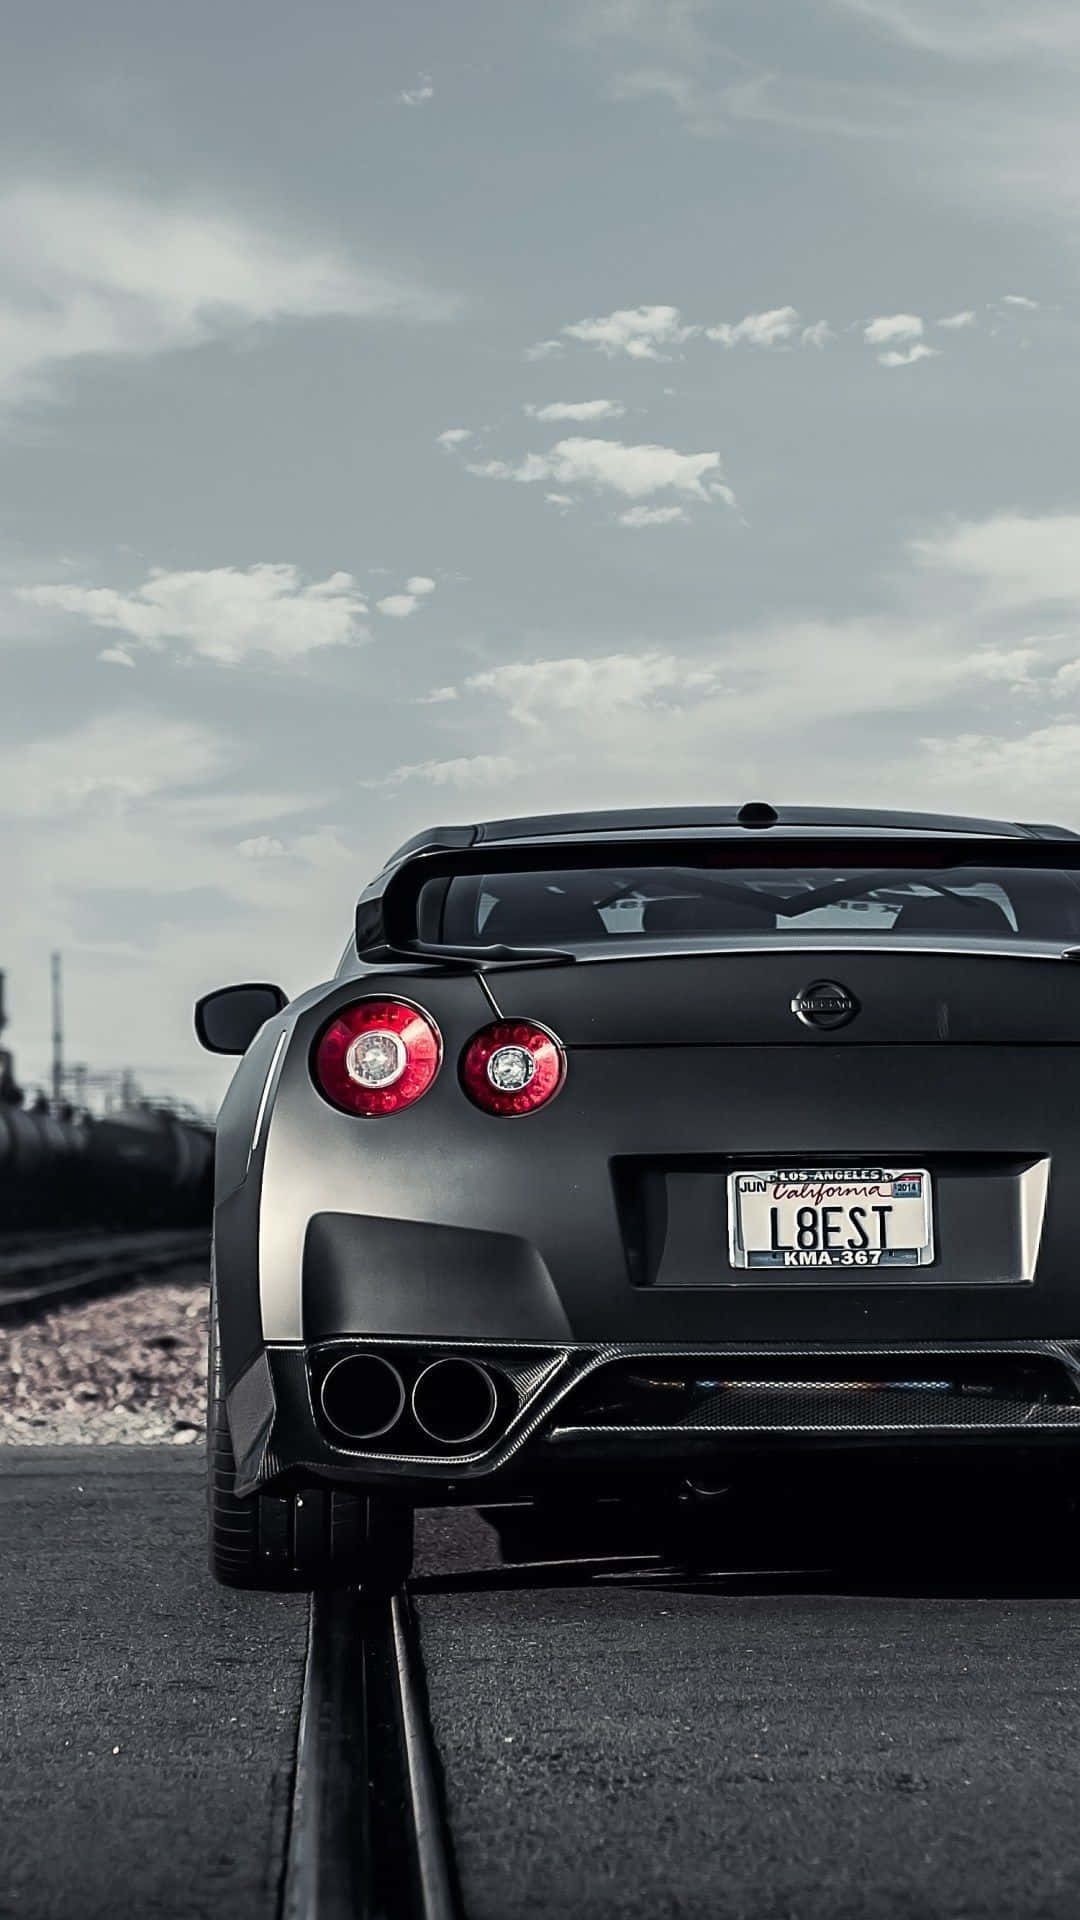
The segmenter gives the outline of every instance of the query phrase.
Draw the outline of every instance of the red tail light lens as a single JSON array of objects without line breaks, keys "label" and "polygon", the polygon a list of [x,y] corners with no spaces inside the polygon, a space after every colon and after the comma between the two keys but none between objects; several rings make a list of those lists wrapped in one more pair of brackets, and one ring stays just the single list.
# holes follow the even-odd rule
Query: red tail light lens
[{"label": "red tail light lens", "polygon": [[548,1031],[529,1021],[502,1021],[484,1028],[473,1037],[462,1056],[461,1078],[464,1089],[475,1104],[489,1114],[508,1116],[531,1113],[551,1100],[562,1086],[566,1072],[566,1057],[560,1042]]},{"label": "red tail light lens", "polygon": [[348,1113],[371,1117],[392,1114],[414,1103],[424,1094],[437,1076],[442,1056],[442,1040],[437,1026],[421,1009],[397,1000],[371,997],[343,1009],[319,1037],[313,1057],[313,1074],[317,1087],[327,1100]]}]

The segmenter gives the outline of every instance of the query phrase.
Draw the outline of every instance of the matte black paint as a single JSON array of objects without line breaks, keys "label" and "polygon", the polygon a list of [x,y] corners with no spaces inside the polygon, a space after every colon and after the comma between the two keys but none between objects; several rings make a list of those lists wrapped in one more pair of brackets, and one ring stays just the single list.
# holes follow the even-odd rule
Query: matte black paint
[{"label": "matte black paint", "polygon": [[[768,950],[695,953],[590,960],[565,969],[501,969],[487,982],[504,1016],[537,1018],[553,1027],[568,1047],[786,1047],[859,1050],[873,1044],[896,1047],[1007,1045],[1070,1047],[1080,1045],[1080,969],[1051,957],[1001,956],[969,939],[967,951],[935,951],[932,944],[908,951],[859,950],[854,936],[848,946],[831,943],[827,968],[859,1001],[858,1017],[842,1027],[820,1030],[800,1023],[790,1006],[826,956],[798,949],[777,951],[781,941],[771,937]],[[754,1105],[767,1100],[767,1088],[760,1087]],[[872,1111],[873,1095],[867,1086],[867,1106]]]},{"label": "matte black paint", "polygon": [[573,1335],[552,1279],[534,1245],[520,1237],[436,1223],[322,1213],[313,1217],[305,1243],[303,1285],[305,1338],[312,1342],[348,1334],[369,1334],[373,1326],[397,1336],[423,1339],[436,1326],[444,1339],[565,1341]]},{"label": "matte black paint", "polygon": [[[313,1410],[304,1349],[324,1340],[534,1341],[577,1350],[628,1342],[725,1351],[746,1342],[828,1346],[1062,1340],[1080,1335],[1080,1196],[1074,1174],[1080,1155],[1080,973],[1050,949],[999,956],[985,940],[886,952],[839,943],[580,960],[566,967],[500,967],[486,974],[427,965],[367,968],[312,990],[265,1027],[239,1068],[219,1118],[217,1240],[223,1352],[246,1489],[298,1472],[377,1483],[393,1472],[425,1482],[425,1499],[451,1494],[462,1473],[454,1460],[394,1468],[330,1446]],[[789,1284],[728,1265],[724,1180],[729,1169],[800,1162],[927,1165],[934,1177],[939,1254],[933,1267],[841,1278],[833,1271]],[[421,1102],[386,1119],[361,1120],[332,1109],[312,1084],[310,1048],[327,1019],[360,996],[397,993],[426,1008],[443,1032],[444,1068]],[[495,1013],[542,1021],[568,1046],[568,1076],[558,1101],[524,1118],[483,1115],[461,1093],[456,1068],[464,1045]],[[291,1344],[267,1335],[260,1302],[259,1235],[269,1260],[284,1220],[299,1223],[296,1287],[301,1288],[302,1337]],[[1016,1179],[1041,1159],[1052,1163],[1040,1255],[1033,1283],[1022,1283]],[[792,999],[814,978],[837,978],[859,1001],[859,1017],[839,1029],[806,1028],[792,1014]],[[249,1151],[269,1065],[280,1033],[289,1035],[256,1152]],[[559,1453],[540,1435],[514,1473],[544,1474]],[[1031,830],[949,821],[947,829],[988,830],[1030,844]],[[263,1193],[268,1138],[272,1136],[277,1185]],[[643,1452],[640,1439],[623,1450],[627,1464]],[[760,847],[772,829],[746,834]]]},{"label": "matte black paint", "polygon": [[[413,838],[394,858],[425,844],[460,845],[527,838],[615,833],[738,828],[742,806],[641,808],[526,816],[487,822],[473,827],[439,828]],[[1045,832],[1054,837],[1074,837],[1067,828],[1036,829],[1028,825],[971,817],[869,809],[776,806],[776,824],[781,828],[872,829],[959,833],[999,833],[1022,838]]]}]

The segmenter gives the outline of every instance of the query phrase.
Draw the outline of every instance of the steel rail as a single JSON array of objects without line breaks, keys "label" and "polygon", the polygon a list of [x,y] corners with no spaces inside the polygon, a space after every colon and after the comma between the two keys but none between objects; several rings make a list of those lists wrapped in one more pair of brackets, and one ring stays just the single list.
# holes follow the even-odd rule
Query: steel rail
[{"label": "steel rail", "polygon": [[279,1910],[282,1920],[460,1920],[461,1911],[443,1813],[437,1763],[429,1734],[425,1689],[414,1621],[406,1595],[368,1598],[353,1590],[315,1593],[312,1597],[288,1836]]},{"label": "steel rail", "polygon": [[206,1230],[171,1230],[130,1234],[74,1232],[66,1235],[46,1234],[39,1241],[28,1235],[0,1241],[0,1321],[29,1318],[65,1301],[118,1290],[138,1280],[164,1274],[179,1265],[204,1260],[209,1267],[209,1236]]}]

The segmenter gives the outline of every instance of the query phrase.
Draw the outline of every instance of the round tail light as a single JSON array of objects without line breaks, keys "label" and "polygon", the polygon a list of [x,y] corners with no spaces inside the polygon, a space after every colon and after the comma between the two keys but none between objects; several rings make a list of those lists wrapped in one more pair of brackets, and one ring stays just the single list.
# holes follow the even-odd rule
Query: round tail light
[{"label": "round tail light", "polygon": [[461,1082],[470,1099],[485,1112],[503,1117],[533,1112],[551,1100],[562,1086],[566,1071],[566,1056],[560,1043],[548,1030],[528,1021],[500,1021],[480,1030],[470,1041],[461,1059]]},{"label": "round tail light", "polygon": [[343,1008],[320,1036],[313,1055],[313,1075],[318,1089],[330,1103],[349,1113],[372,1117],[394,1113],[414,1103],[425,1093],[437,1075],[443,1054],[439,1030],[426,1012],[405,1002],[373,997]]}]

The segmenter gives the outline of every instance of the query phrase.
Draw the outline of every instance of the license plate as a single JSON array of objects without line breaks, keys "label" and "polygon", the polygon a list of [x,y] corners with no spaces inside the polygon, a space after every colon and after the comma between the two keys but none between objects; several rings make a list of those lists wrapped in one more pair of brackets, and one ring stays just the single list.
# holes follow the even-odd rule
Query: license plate
[{"label": "license plate", "polygon": [[794,1272],[812,1269],[878,1269],[929,1265],[934,1259],[931,1183],[926,1169],[797,1166],[790,1168],[738,1171],[728,1178],[729,1241],[731,1265],[740,1268],[766,1268]]}]

